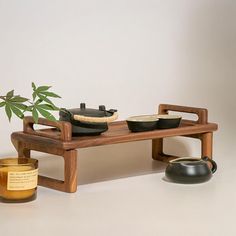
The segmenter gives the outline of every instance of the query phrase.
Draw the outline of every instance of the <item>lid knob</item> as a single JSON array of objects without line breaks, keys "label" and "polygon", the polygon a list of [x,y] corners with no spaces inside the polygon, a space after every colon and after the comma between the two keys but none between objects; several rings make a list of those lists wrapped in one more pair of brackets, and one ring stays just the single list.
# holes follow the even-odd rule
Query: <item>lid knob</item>
[{"label": "lid knob", "polygon": [[105,109],[106,109],[104,105],[99,105],[99,110],[101,111],[105,111]]},{"label": "lid knob", "polygon": [[84,103],[80,103],[80,109],[86,109],[86,104]]}]

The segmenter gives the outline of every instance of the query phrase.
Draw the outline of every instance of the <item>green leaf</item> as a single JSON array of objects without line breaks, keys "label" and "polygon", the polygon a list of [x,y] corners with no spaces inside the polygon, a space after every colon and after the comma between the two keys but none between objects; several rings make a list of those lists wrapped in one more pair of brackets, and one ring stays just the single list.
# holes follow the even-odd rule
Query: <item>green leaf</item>
[{"label": "green leaf", "polygon": [[1,102],[0,104],[0,108],[1,107],[5,106],[6,103],[5,102]]},{"label": "green leaf", "polygon": [[32,87],[34,91],[36,88],[35,84],[34,83],[33,81],[32,83]]},{"label": "green leaf", "polygon": [[10,121],[12,116],[12,112],[10,108],[9,104],[6,103],[5,110],[9,120]]},{"label": "green leaf", "polygon": [[22,119],[23,119],[24,115],[21,110],[14,106],[15,105],[9,104],[10,108],[15,115]]},{"label": "green leaf", "polygon": [[52,87],[50,86],[40,86],[35,90],[38,92],[46,91],[50,88]]},{"label": "green leaf", "polygon": [[62,98],[60,96],[52,92],[50,92],[44,91],[46,92],[42,92],[40,93],[49,97]]},{"label": "green leaf", "polygon": [[34,107],[32,111],[33,118],[36,124],[37,123],[38,123],[39,116],[37,111],[35,107]]},{"label": "green leaf", "polygon": [[25,111],[29,111],[32,112],[34,107],[35,106],[29,106],[27,107],[26,107]]},{"label": "green leaf", "polygon": [[34,91],[32,95],[33,99],[33,101],[34,101],[37,95],[36,91]]},{"label": "green leaf", "polygon": [[40,98],[47,103],[52,104],[54,106],[53,102],[46,97],[46,96],[38,94],[39,99]]},{"label": "green leaf", "polygon": [[58,110],[60,109],[50,104],[40,104],[37,106],[45,110]]},{"label": "green leaf", "polygon": [[29,100],[30,99],[19,96],[15,96],[13,97],[10,99],[8,99],[12,102],[16,102],[21,103],[25,102]]},{"label": "green leaf", "polygon": [[23,104],[19,103],[13,103],[11,104],[18,108],[24,112],[27,108],[27,106]]},{"label": "green leaf", "polygon": [[23,114],[26,110],[27,108],[27,106],[25,104],[19,103],[14,103],[14,102],[10,104],[21,110]]},{"label": "green leaf", "polygon": [[38,99],[35,103],[34,105],[36,105],[40,104],[43,100],[42,99]]},{"label": "green leaf", "polygon": [[43,109],[38,106],[37,105],[37,109],[41,115],[47,119],[52,121],[56,121],[56,119],[52,114],[47,111]]},{"label": "green leaf", "polygon": [[8,92],[6,96],[6,99],[8,99],[12,98],[14,94],[14,90],[12,90]]}]

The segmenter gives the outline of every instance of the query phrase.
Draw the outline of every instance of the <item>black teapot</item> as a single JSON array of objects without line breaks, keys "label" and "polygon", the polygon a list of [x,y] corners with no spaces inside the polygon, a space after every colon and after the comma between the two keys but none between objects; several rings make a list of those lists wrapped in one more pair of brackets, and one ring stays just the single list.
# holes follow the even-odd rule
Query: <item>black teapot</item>
[{"label": "black teapot", "polygon": [[[199,183],[208,181],[212,176],[212,175],[217,169],[217,163],[208,157],[196,158],[190,158],[186,157],[188,158],[178,158],[171,161],[169,163],[165,171],[165,174],[166,178],[172,182],[188,184]],[[212,167],[210,168],[208,164],[211,163]]]},{"label": "black teapot", "polygon": [[98,135],[108,130],[108,123],[113,121],[117,119],[118,115],[117,110],[113,109],[107,110],[106,109],[104,105],[100,105],[98,109],[87,108],[85,103],[81,103],[79,108],[69,109],[61,108],[59,113],[60,117],[60,121],[67,121],[71,123],[72,125],[72,132],[74,136],[93,135]]}]

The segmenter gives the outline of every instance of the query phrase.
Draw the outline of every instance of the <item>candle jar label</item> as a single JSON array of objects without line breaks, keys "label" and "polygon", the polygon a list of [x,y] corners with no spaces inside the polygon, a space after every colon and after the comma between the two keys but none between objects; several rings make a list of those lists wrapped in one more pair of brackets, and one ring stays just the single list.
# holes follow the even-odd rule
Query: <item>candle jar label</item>
[{"label": "candle jar label", "polygon": [[8,174],[7,185],[7,190],[25,190],[32,189],[37,187],[38,175],[38,169],[34,169],[34,170],[27,171],[11,172],[9,170]]}]

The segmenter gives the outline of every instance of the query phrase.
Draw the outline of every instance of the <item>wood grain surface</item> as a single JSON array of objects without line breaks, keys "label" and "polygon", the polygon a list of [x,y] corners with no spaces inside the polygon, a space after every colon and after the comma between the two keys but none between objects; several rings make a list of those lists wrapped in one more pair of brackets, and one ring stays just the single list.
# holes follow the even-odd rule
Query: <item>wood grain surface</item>
[{"label": "wood grain surface", "polygon": [[40,118],[38,124],[52,127],[49,128],[34,130],[34,122],[32,117],[28,117],[24,118],[24,127],[23,132],[15,132],[11,134],[11,139],[13,144],[18,152],[19,157],[30,158],[30,151],[33,150],[56,155],[64,158],[64,181],[50,178],[43,176],[39,176],[39,184],[46,187],[66,192],[75,192],[77,189],[77,149],[97,146],[146,140],[152,140],[152,155],[153,159],[165,162],[177,157],[166,154],[163,151],[163,139],[168,137],[181,136],[195,138],[201,140],[201,150],[202,156],[207,156],[212,159],[213,139],[213,132],[218,129],[218,125],[214,123],[208,123],[208,113],[207,109],[166,104],[159,104],[158,114],[168,114],[169,111],[173,111],[196,114],[198,117],[198,121],[186,120],[182,119],[179,127],[170,129],[162,129],[144,132],[131,132],[128,128],[126,121],[120,121],[109,123],[109,130],[97,136],[72,136],[72,128],[71,123],[62,121],[55,122]]}]

